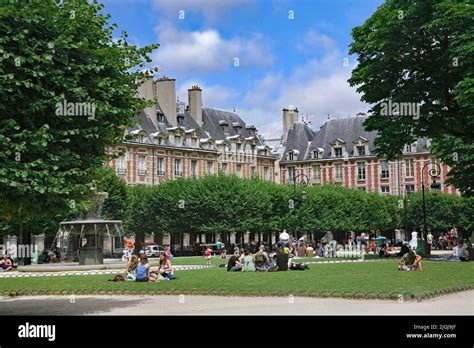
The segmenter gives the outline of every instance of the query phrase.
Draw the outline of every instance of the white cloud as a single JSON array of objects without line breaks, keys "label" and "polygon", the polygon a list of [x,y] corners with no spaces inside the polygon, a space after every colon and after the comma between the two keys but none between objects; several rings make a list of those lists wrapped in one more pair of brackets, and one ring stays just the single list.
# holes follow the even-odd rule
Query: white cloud
[{"label": "white cloud", "polygon": [[202,14],[207,22],[213,22],[222,21],[230,11],[237,9],[246,9],[251,8],[256,4],[256,0],[154,0],[153,7],[161,13],[170,18],[175,19],[179,18],[180,11],[184,11],[185,18],[192,14]]},{"label": "white cloud", "polygon": [[199,31],[178,31],[168,23],[160,24],[156,29],[160,48],[153,53],[152,58],[155,64],[159,65],[161,71],[169,75],[174,75],[186,72],[190,72],[194,75],[201,73],[221,71],[234,67],[234,59],[238,57],[240,66],[255,65],[263,67],[271,65],[274,58],[262,36],[258,34],[248,37],[233,37],[229,39],[223,38],[218,31],[214,29],[210,29]]},{"label": "white cloud", "polygon": [[300,118],[304,115],[308,115],[315,130],[326,120],[329,113],[333,117],[342,117],[353,116],[359,112],[364,112],[370,109],[368,105],[360,101],[360,95],[347,82],[354,65],[344,66],[344,58],[333,41],[329,37],[310,31],[303,41],[310,40],[322,49],[322,56],[317,59],[313,58],[308,60],[303,64],[295,67],[285,77],[280,73],[270,73],[255,83],[254,88],[248,92],[243,101],[239,114],[247,121],[255,124],[263,136],[272,138],[276,138],[282,135],[282,108],[291,105],[298,106]]}]

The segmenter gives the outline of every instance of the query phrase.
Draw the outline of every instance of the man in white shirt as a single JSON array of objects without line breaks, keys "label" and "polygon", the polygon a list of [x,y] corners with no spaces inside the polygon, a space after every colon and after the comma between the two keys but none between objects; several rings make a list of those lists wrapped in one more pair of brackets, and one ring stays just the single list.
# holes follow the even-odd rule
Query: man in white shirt
[{"label": "man in white shirt", "polygon": [[283,230],[283,231],[284,232],[280,233],[279,238],[281,247],[286,247],[284,246],[288,245],[289,240],[290,236],[289,235],[286,231],[287,230]]}]

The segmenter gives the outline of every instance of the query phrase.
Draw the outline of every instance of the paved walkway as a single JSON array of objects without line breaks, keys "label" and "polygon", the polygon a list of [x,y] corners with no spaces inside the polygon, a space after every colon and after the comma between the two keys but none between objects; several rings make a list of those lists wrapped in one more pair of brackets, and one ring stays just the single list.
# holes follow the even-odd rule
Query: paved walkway
[{"label": "paved walkway", "polygon": [[0,297],[0,306],[2,315],[245,315],[393,315],[474,315],[474,291],[468,291],[439,297],[421,302],[411,301],[406,302],[375,300],[357,300],[326,298],[283,297],[236,297],[171,295],[166,296],[37,296],[13,298],[7,297]]}]

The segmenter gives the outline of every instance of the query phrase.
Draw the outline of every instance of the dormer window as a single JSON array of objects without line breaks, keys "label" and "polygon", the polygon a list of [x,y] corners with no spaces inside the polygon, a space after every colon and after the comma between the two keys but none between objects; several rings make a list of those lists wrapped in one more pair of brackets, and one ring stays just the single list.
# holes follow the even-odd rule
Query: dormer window
[{"label": "dormer window", "polygon": [[357,146],[357,151],[359,156],[364,156],[366,155],[365,146],[366,145],[360,145],[362,146]]},{"label": "dormer window", "polygon": [[197,138],[193,137],[192,139],[191,137],[191,144],[194,148],[197,144]]},{"label": "dormer window", "polygon": [[335,147],[334,150],[334,156],[336,157],[340,157],[344,156],[342,154],[342,147]]},{"label": "dormer window", "polygon": [[181,137],[177,135],[175,135],[174,140],[176,146],[180,146],[181,144]]},{"label": "dormer window", "polygon": [[315,150],[312,152],[312,158],[315,159],[319,159],[319,151]]},{"label": "dormer window", "polygon": [[157,119],[159,123],[164,123],[164,115],[160,113],[157,113]]},{"label": "dormer window", "polygon": [[236,143],[236,151],[239,152],[241,151],[241,144],[240,143]]},{"label": "dormer window", "polygon": [[228,122],[224,120],[220,120],[219,123],[224,133],[228,133]]},{"label": "dormer window", "polygon": [[292,161],[293,159],[294,161],[294,153],[293,152],[289,152],[287,156],[288,160]]},{"label": "dormer window", "polygon": [[410,153],[415,153],[416,151],[417,146],[417,142],[413,142],[415,143],[405,145],[405,149],[404,149],[405,151],[403,152]]}]

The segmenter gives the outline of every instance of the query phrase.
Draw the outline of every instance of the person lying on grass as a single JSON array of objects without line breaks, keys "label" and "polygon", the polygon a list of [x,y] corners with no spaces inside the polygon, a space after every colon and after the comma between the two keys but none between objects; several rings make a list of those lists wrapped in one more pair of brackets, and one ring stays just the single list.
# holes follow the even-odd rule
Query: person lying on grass
[{"label": "person lying on grass", "polygon": [[140,259],[140,262],[137,267],[136,273],[136,277],[135,282],[140,282],[157,281],[157,274],[153,272],[150,272],[150,265],[146,256],[142,256]]},{"label": "person lying on grass", "polygon": [[13,265],[11,260],[7,254],[4,254],[2,259],[0,261],[0,266],[3,271],[9,271],[12,269]]},{"label": "person lying on grass", "polygon": [[416,254],[414,250],[410,249],[408,253],[404,254],[402,258],[399,263],[398,268],[400,270],[409,271],[414,270],[418,270],[422,271],[422,266],[421,262],[422,258],[420,255]]}]

